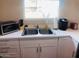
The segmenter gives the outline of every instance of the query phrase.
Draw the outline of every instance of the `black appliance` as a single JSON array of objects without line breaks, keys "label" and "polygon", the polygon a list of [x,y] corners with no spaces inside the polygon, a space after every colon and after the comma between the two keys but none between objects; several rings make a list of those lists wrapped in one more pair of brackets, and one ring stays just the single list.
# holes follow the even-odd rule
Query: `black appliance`
[{"label": "black appliance", "polygon": [[6,22],[0,22],[0,35],[4,35],[10,33],[17,31],[19,28],[18,22],[17,24],[15,21],[8,21]]},{"label": "black appliance", "polygon": [[74,57],[79,58],[79,42],[78,44],[76,54],[76,56]]},{"label": "black appliance", "polygon": [[58,28],[61,30],[66,30],[68,27],[68,20],[65,18],[60,18],[58,22]]}]

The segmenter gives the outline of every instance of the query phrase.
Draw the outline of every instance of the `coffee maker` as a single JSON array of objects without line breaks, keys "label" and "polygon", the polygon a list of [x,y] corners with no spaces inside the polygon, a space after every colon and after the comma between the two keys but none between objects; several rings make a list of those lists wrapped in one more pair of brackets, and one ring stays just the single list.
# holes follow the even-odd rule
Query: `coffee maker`
[{"label": "coffee maker", "polygon": [[58,28],[61,30],[66,30],[68,27],[68,20],[65,18],[60,18],[58,22]]}]

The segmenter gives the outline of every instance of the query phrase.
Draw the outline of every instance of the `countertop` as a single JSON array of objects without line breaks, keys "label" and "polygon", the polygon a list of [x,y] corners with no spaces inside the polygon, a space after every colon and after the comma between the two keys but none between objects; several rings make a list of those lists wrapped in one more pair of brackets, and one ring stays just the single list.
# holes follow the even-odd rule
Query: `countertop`
[{"label": "countertop", "polygon": [[76,47],[77,47],[77,45],[79,41],[79,30],[73,30],[69,29],[65,31],[59,30],[53,30],[51,31],[55,34],[49,35],[43,35],[38,33],[37,35],[30,35],[20,36],[22,35],[22,31],[18,31],[13,33],[2,36],[0,36],[0,39],[4,39],[9,38],[7,39],[12,38],[26,38],[39,37],[58,37],[71,36],[73,40]]},{"label": "countertop", "polygon": [[52,30],[53,34],[48,34],[50,35],[44,34],[40,34],[40,33],[33,35],[28,35],[22,36],[22,32],[24,31],[19,31],[12,33],[6,35],[0,36],[0,38],[5,38],[3,39],[8,38],[8,39],[11,38],[25,38],[38,37],[59,37],[63,36],[61,37],[65,36],[69,36],[69,34],[64,31],[58,30]]}]

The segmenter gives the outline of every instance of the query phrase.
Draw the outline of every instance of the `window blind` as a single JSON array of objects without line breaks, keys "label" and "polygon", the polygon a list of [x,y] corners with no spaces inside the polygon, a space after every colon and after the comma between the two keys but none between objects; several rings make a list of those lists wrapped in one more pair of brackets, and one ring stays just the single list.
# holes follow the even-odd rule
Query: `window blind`
[{"label": "window blind", "polygon": [[59,15],[59,0],[24,0],[24,18],[57,18]]}]

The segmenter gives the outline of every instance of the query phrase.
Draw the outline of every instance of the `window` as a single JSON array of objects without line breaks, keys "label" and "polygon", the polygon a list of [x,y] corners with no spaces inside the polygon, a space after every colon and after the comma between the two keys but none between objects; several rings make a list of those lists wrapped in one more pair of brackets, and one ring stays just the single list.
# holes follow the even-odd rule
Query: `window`
[{"label": "window", "polygon": [[59,15],[59,0],[24,0],[24,17],[27,18],[57,18]]}]

